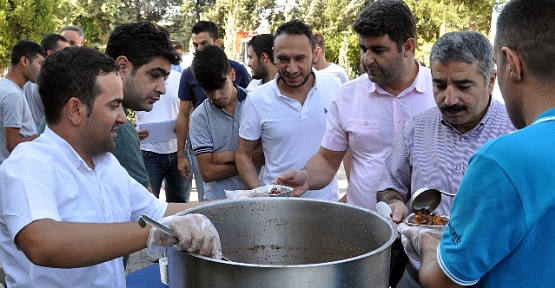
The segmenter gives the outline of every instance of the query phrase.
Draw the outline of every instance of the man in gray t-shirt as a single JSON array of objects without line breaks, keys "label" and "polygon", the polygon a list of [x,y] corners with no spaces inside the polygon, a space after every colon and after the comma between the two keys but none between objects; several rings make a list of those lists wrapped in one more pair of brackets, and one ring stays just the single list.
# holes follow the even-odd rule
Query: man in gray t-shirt
[{"label": "man in gray t-shirt", "polygon": [[24,84],[28,81],[35,82],[45,54],[41,46],[34,42],[27,40],[21,40],[15,44],[12,50],[11,57],[11,68],[4,78],[0,79],[0,164],[6,159],[14,148],[20,143],[26,141],[31,141],[37,137],[36,127],[32,117],[30,109],[25,97],[23,89]]},{"label": "man in gray t-shirt", "polygon": [[[225,190],[235,190],[247,188],[239,175],[235,165],[235,154],[238,144],[242,107],[247,95],[246,90],[233,84],[236,72],[230,67],[228,59],[224,51],[216,45],[205,46],[202,50],[197,50],[191,66],[197,83],[204,91],[208,98],[195,109],[191,117],[190,136],[194,155],[196,156],[200,171],[205,183],[204,200],[226,199]],[[253,157],[253,162],[261,166],[264,158],[261,149]]]}]

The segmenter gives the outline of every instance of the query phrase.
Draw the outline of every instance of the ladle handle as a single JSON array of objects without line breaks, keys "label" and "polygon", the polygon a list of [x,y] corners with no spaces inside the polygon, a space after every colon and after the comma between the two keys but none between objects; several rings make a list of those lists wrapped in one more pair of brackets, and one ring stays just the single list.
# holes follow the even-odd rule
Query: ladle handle
[{"label": "ladle handle", "polygon": [[157,221],[147,215],[143,214],[144,215],[140,216],[138,222],[141,227],[145,227],[146,222],[147,223],[158,229],[164,233],[165,233],[171,236],[177,237],[177,235],[173,230]]},{"label": "ladle handle", "polygon": [[451,197],[455,197],[456,194],[453,194],[449,193],[439,190],[438,190],[441,194]]}]

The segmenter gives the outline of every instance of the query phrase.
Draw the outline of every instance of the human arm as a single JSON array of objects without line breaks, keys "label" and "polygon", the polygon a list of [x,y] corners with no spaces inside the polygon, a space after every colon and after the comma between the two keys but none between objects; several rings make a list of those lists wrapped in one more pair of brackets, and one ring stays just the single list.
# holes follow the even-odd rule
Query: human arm
[{"label": "human arm", "polygon": [[257,141],[250,141],[239,137],[239,144],[237,149],[235,158],[237,170],[243,181],[249,189],[252,189],[260,186],[260,182],[252,159],[254,150],[257,143]]},{"label": "human arm", "polygon": [[176,122],[177,146],[178,169],[182,177],[189,179],[190,171],[190,164],[186,157],[186,142],[187,136],[189,132],[189,124],[190,110],[192,105],[190,101],[180,100],[180,105],[178,114]]},{"label": "human arm", "polygon": [[199,168],[201,174],[204,182],[210,182],[225,179],[234,176],[238,174],[237,167],[235,163],[215,164],[212,159],[213,157],[212,153],[202,153],[197,155],[196,155]]},{"label": "human arm", "polygon": [[319,151],[311,157],[303,169],[299,171],[297,170],[287,171],[276,178],[273,182],[282,185],[293,187],[292,196],[300,196],[308,190],[315,190],[323,188],[331,182],[338,170],[346,151],[332,151],[326,148],[320,147]]},{"label": "human arm", "polygon": [[343,166],[346,174],[347,180],[348,181],[350,181],[350,174],[353,160],[352,155],[350,150],[347,150],[345,156],[343,160]]},{"label": "human arm", "polygon": [[421,246],[420,250],[422,262],[421,263],[421,267],[419,273],[419,279],[423,287],[436,288],[434,287],[443,288],[441,287],[448,288],[464,287],[455,283],[448,277],[445,274],[438,264],[437,257],[437,250],[439,243],[439,239],[436,238],[427,233],[422,233],[420,236]]},{"label": "human arm", "polygon": [[22,137],[19,135],[20,129],[21,128],[13,128],[7,127],[3,130],[5,130],[6,140],[6,149],[11,153],[16,146],[20,143],[28,141],[31,141],[37,138],[37,134],[26,137]]},{"label": "human arm", "polygon": [[142,229],[136,222],[114,223],[107,224],[67,222],[57,221],[50,219],[40,219],[32,222],[19,231],[15,238],[15,244],[20,248],[30,261],[37,265],[56,268],[72,268],[83,267],[97,264],[135,252],[146,247],[149,229]]}]

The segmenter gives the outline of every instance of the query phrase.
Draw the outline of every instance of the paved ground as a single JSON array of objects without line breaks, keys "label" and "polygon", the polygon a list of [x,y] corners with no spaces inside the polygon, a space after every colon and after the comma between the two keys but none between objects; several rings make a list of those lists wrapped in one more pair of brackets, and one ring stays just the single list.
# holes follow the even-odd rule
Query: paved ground
[{"label": "paved ground", "polygon": [[[146,249],[141,250],[130,255],[129,260],[126,271],[126,275],[135,271],[154,264],[154,263],[148,260],[147,256]],[[338,173],[337,173],[341,195],[342,197],[346,193],[347,185],[347,181],[343,166],[341,166]],[[191,201],[198,201],[198,197],[195,186],[193,180],[193,188],[191,192],[191,198],[190,196]],[[160,193],[161,197],[164,197],[163,193]]]}]

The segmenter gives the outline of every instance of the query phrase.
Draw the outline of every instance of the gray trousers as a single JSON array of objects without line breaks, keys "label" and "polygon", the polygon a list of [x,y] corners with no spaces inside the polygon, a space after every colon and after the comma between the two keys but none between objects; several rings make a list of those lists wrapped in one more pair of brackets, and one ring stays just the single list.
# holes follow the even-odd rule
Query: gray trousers
[{"label": "gray trousers", "polygon": [[419,284],[409,275],[407,270],[405,268],[403,275],[399,281],[397,285],[397,288],[421,288],[420,284]]}]

